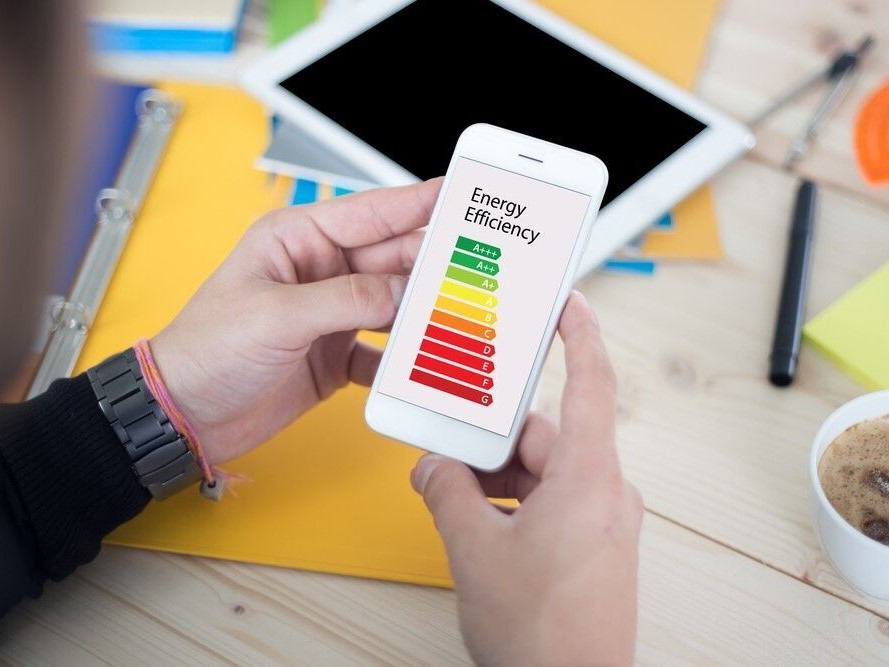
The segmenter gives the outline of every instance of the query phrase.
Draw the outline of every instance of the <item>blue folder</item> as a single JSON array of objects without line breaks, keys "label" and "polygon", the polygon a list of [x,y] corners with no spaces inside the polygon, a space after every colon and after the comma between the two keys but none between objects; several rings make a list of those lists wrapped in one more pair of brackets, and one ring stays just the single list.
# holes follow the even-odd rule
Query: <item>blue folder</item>
[{"label": "blue folder", "polygon": [[68,294],[91,239],[97,219],[96,198],[101,189],[114,186],[118,174],[137,126],[137,99],[147,87],[100,81],[94,103],[94,124],[90,134],[96,138],[84,153],[84,168],[80,171],[75,198],[70,209],[70,214],[63,227],[63,244],[64,252],[53,280],[53,293],[64,296]]}]

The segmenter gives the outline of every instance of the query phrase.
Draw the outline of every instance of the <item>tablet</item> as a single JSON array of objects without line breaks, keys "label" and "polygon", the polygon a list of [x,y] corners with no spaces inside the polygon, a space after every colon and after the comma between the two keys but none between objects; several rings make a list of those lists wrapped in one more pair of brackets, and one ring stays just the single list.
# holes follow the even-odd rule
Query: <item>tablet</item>
[{"label": "tablet", "polygon": [[584,275],[647,227],[717,171],[754,145],[748,128],[542,7],[524,0],[366,0],[347,10],[332,12],[265,55],[240,74],[241,84],[261,101],[323,143],[339,159],[352,163],[368,180],[341,179],[329,173],[332,182],[352,188],[406,183],[443,174],[459,133],[474,122],[489,123],[585,151],[601,158],[609,168],[609,185],[580,270]]}]

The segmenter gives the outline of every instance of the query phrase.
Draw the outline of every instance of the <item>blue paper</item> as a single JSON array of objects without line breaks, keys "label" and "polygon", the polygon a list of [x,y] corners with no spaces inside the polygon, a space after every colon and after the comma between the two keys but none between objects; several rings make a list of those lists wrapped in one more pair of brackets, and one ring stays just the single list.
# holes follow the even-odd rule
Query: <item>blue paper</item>
[{"label": "blue paper", "polygon": [[654,223],[653,228],[662,231],[666,230],[670,230],[674,228],[674,220],[672,214],[668,212],[665,214]]},{"label": "blue paper", "polygon": [[291,205],[298,205],[312,203],[318,200],[318,184],[313,181],[305,179],[296,179],[291,199]]},{"label": "blue paper", "polygon": [[605,261],[601,267],[603,271],[614,273],[643,275],[650,276],[655,273],[656,266],[656,262],[651,260],[628,258],[610,258]]}]

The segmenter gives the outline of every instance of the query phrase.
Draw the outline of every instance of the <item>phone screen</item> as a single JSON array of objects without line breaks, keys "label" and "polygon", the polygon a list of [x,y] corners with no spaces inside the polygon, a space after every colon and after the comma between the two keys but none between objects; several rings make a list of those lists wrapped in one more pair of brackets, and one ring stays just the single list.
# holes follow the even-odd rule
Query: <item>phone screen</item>
[{"label": "phone screen", "polygon": [[571,257],[591,201],[591,196],[464,157],[458,157],[423,257],[379,385],[379,392],[504,436],[509,435]]}]

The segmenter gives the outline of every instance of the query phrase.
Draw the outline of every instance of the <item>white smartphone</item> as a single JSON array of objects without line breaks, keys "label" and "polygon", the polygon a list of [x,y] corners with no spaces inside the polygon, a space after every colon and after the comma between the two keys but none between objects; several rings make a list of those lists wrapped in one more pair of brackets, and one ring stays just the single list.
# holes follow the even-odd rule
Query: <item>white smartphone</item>
[{"label": "white smartphone", "polygon": [[509,461],[521,430],[542,367],[602,199],[608,176],[604,163],[592,155],[490,125],[476,123],[460,135],[366,405],[365,418],[374,431],[426,450],[453,457],[481,470],[496,471]]}]

